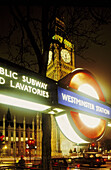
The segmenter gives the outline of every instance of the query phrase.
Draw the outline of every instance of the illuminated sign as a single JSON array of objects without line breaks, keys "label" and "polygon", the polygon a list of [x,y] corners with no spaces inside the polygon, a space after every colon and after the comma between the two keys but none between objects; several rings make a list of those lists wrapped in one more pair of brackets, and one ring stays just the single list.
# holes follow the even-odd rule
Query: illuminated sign
[{"label": "illuminated sign", "polygon": [[[36,73],[35,73],[23,68],[9,62],[9,64],[3,63],[5,62],[0,62],[0,93],[2,96],[3,98],[3,95],[13,97],[14,100],[16,98],[29,101],[37,103],[46,104],[51,104],[53,95],[52,94],[52,88],[54,88],[54,82],[51,80],[47,78],[41,76]],[[11,98],[10,100],[12,100]]]},{"label": "illuminated sign", "polygon": [[80,112],[85,112],[100,116],[107,118],[110,118],[111,120],[111,111],[110,107],[109,107],[106,105],[102,103],[96,101],[89,98],[87,98],[76,93],[62,88],[60,87],[58,87],[58,103],[63,105],[66,106],[76,109]]},{"label": "illuminated sign", "polygon": [[[91,73],[87,70],[81,68],[77,68],[65,77],[59,81],[59,85],[63,85],[60,87],[64,87],[64,89],[60,88],[59,90],[58,99],[58,103],[66,108],[67,108],[67,112],[66,117],[68,118],[66,119],[64,125],[62,121],[58,121],[59,123],[59,127],[60,125],[64,134],[64,126],[68,126],[69,123],[73,129],[78,136],[83,140],[86,142],[88,141],[97,140],[101,139],[105,133],[105,131],[107,124],[107,119],[111,119],[111,109],[109,105],[105,102],[105,98],[103,94],[102,90],[93,74]],[[73,136],[68,136],[67,132],[65,132],[65,134],[68,138],[74,142],[78,141],[79,140],[71,137]],[[58,116],[58,120],[62,118]],[[69,87],[69,89],[66,88]],[[65,124],[68,123],[67,125]]]},{"label": "illuminated sign", "polygon": [[[21,78],[17,72],[14,72],[10,70],[6,69],[2,67],[0,67],[0,76],[4,76],[5,77],[0,77],[0,84],[3,85],[7,84],[8,87],[14,88],[20,90],[25,91],[29,93],[33,93],[33,94],[48,98],[49,98],[49,91],[48,93],[47,88],[48,84],[41,82],[35,79],[33,79],[27,76],[23,75],[22,74]],[[7,82],[7,77],[11,79],[8,81]]]}]

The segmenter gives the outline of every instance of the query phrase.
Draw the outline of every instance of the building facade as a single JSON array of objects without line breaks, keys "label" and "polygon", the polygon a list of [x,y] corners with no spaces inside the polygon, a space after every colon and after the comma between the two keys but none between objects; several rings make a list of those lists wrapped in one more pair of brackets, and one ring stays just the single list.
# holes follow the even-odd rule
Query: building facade
[{"label": "building facade", "polygon": [[29,155],[29,149],[27,143],[28,140],[31,139],[35,140],[35,148],[31,150],[31,154],[34,156],[41,157],[42,151],[42,124],[41,117],[40,113],[37,113],[36,117],[32,119],[32,123],[30,124],[27,123],[25,117],[24,118],[22,123],[19,123],[19,121],[17,121],[15,116],[11,116],[11,114],[9,108],[6,114],[7,115],[3,115],[3,120],[0,121],[0,131],[4,136],[4,143],[7,147],[7,148],[5,152],[6,153],[2,152],[2,153],[9,156],[18,156],[22,155],[27,156]]}]

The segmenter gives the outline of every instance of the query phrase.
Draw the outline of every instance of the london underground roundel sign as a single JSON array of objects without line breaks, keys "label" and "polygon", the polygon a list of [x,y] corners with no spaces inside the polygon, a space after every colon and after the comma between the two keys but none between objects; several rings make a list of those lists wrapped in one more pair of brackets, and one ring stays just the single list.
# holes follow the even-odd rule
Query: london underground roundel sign
[{"label": "london underground roundel sign", "polygon": [[[102,117],[100,118],[86,114],[80,113],[73,109],[69,111],[71,113],[67,113],[67,121],[68,119],[71,126],[79,138],[77,139],[81,138],[84,142],[85,141],[99,140],[102,136],[104,133],[106,125],[106,119],[105,121]],[[82,69],[76,69],[71,73],[61,80],[61,83],[64,84],[69,87],[85,94],[92,97],[104,102],[105,102],[105,99],[101,89],[99,85],[94,77],[89,71]],[[90,109],[94,110],[93,105],[90,105]],[[56,118],[57,122],[59,122],[59,120],[60,119]],[[76,141],[74,138],[73,142],[77,142],[78,140]],[[58,124],[61,129],[62,126]],[[68,101],[72,102],[70,97],[70,100]],[[67,133],[66,136],[68,139]],[[78,143],[80,143],[79,141]],[[63,117],[62,118],[63,120]],[[67,127],[68,129],[68,126]],[[71,138],[70,139],[71,141]]]}]

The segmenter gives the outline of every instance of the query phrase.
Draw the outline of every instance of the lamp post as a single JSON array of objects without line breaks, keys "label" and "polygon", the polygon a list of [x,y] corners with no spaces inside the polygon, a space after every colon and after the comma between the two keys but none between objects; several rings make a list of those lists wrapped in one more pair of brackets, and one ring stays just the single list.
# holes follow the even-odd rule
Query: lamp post
[{"label": "lamp post", "polygon": [[29,151],[30,163],[31,161],[31,150],[35,148],[35,140],[31,139],[29,139],[27,143],[29,147]]}]

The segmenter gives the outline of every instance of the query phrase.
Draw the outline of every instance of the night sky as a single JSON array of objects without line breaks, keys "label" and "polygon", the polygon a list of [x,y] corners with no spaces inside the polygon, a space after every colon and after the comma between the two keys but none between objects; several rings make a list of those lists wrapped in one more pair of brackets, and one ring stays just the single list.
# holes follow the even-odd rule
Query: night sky
[{"label": "night sky", "polygon": [[87,53],[86,52],[86,57],[90,57],[90,58],[94,59],[94,62],[89,61],[89,62],[80,58],[76,57],[76,67],[85,68],[89,70],[95,77],[102,90],[105,97],[107,103],[111,104],[111,31],[111,24],[108,25],[104,27],[103,28],[103,34],[102,36],[105,41],[106,41],[106,45],[102,47],[92,45],[89,49]]}]

